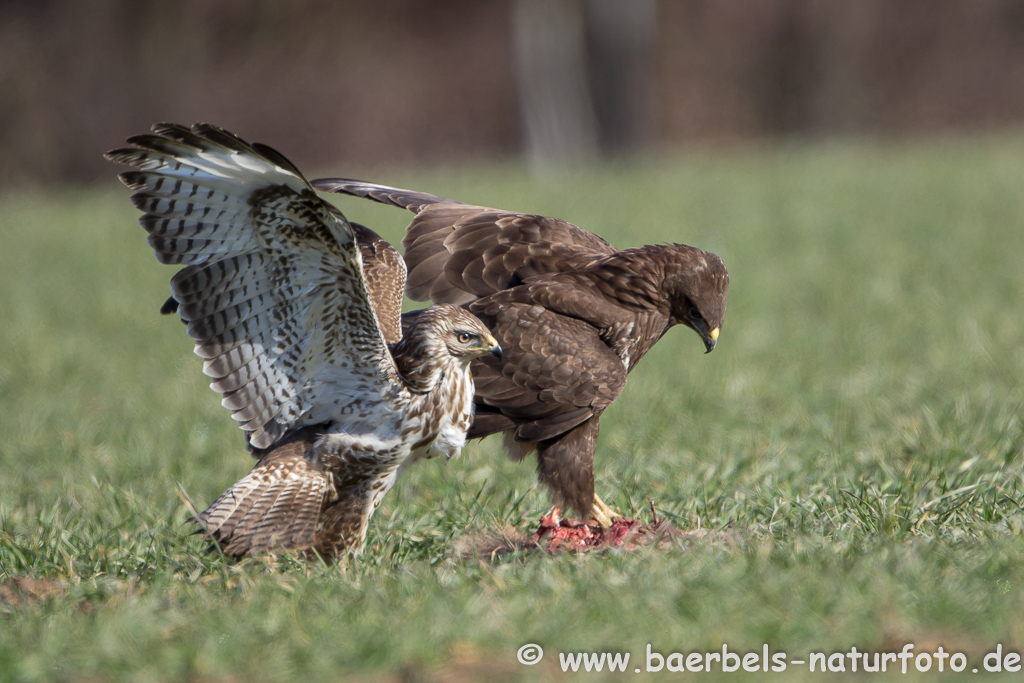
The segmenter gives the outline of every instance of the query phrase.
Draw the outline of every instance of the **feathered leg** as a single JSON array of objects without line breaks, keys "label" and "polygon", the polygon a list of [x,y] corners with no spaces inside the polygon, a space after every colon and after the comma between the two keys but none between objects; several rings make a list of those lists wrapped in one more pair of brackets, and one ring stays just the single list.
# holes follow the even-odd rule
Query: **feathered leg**
[{"label": "feathered leg", "polygon": [[398,477],[398,470],[392,469],[367,480],[339,489],[337,500],[324,509],[316,528],[313,547],[323,557],[330,557],[339,555],[345,552],[351,557],[359,555],[363,548],[370,518],[388,491],[392,488]]},{"label": "feathered leg", "polygon": [[361,553],[367,530],[371,503],[369,493],[366,489],[357,490],[349,489],[340,493],[339,500],[326,508],[317,525],[312,546],[321,557],[332,558],[346,551],[351,557]]},{"label": "feathered leg", "polygon": [[539,480],[549,488],[556,505],[568,505],[582,515],[590,515],[604,527],[608,527],[622,516],[609,507],[595,495],[593,462],[599,430],[599,418],[595,416],[577,427],[555,438],[537,443],[538,469]]}]

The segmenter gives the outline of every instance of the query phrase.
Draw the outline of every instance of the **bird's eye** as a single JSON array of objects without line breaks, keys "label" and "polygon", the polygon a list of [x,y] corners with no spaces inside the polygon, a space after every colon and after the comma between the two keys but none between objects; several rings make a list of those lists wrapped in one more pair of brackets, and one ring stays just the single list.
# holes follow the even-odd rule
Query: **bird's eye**
[{"label": "bird's eye", "polygon": [[464,344],[468,343],[472,340],[474,335],[464,332],[460,332],[457,336],[458,341]]},{"label": "bird's eye", "polygon": [[700,311],[695,307],[691,307],[689,310],[689,316],[691,320],[697,320],[701,318]]}]

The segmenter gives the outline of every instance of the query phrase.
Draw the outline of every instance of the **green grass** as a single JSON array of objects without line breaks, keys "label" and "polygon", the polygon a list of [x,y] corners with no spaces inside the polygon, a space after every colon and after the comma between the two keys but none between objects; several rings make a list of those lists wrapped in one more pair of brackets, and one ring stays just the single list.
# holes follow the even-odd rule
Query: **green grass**
[{"label": "green grass", "polygon": [[[112,182],[88,190],[3,196],[0,206],[0,680],[230,681],[429,680],[560,680],[559,651],[628,651],[641,668],[648,642],[658,651],[760,651],[763,642],[795,659],[812,651],[897,650],[910,641],[921,651],[963,651],[977,668],[989,649],[1024,645],[1024,467],[1024,137],[1007,136],[887,146],[836,144],[697,154],[670,161],[605,166],[573,178],[535,184],[508,167],[402,173],[380,179],[488,205],[560,216],[601,234],[620,247],[677,240],[718,252],[731,270],[730,306],[718,349],[708,357],[694,334],[675,329],[644,360],[603,420],[596,469],[601,496],[623,511],[645,513],[648,495],[677,526],[723,529],[725,538],[662,551],[529,558],[491,565],[452,557],[454,543],[507,522],[528,531],[548,505],[529,464],[509,463],[494,439],[470,445],[459,460],[421,463],[390,495],[374,519],[364,556],[349,568],[303,564],[291,558],[231,564],[187,534],[188,498],[200,509],[250,468],[240,434],[206,383],[179,323],[158,315],[172,269],[155,264],[124,188]],[[357,200],[339,200],[342,210],[398,242],[407,215]],[[528,668],[516,662],[516,650],[530,641],[546,648],[544,664]],[[786,677],[819,678],[794,665]]]}]

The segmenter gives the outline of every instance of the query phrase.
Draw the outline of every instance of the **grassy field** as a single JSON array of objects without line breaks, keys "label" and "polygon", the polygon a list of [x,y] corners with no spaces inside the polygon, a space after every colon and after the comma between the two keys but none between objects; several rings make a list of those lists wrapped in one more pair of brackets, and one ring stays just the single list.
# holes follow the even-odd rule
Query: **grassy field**
[{"label": "grassy field", "polygon": [[[641,165],[609,165],[561,182],[533,183],[513,168],[476,168],[444,173],[405,171],[377,178],[479,203],[564,217],[605,236],[619,247],[678,240],[720,253],[731,272],[730,306],[717,351],[705,357],[700,339],[686,329],[673,330],[640,364],[621,398],[604,414],[596,467],[599,492],[614,507],[646,516],[647,496],[678,526],[724,531],[687,547],[585,556],[537,556],[491,564],[457,558],[452,548],[477,533],[509,524],[528,532],[548,506],[529,465],[506,462],[496,439],[472,444],[457,461],[422,463],[389,496],[373,521],[365,555],[349,568],[303,564],[291,558],[233,564],[208,553],[188,531],[189,503],[200,509],[251,467],[240,433],[207,384],[179,322],[158,315],[173,269],[156,264],[123,187],[112,181],[92,189],[0,196],[0,680],[118,681],[564,680],[558,653],[629,652],[626,680],[645,667],[647,646],[658,652],[785,652],[789,662],[822,653],[865,651],[962,652],[968,677],[990,650],[1024,646],[1024,176],[1024,136],[895,145],[796,145],[691,156]],[[398,242],[407,215],[357,200],[339,200],[341,209]],[[547,655],[534,667],[517,662],[518,648],[539,643]],[[775,680],[820,678],[794,663]]]}]

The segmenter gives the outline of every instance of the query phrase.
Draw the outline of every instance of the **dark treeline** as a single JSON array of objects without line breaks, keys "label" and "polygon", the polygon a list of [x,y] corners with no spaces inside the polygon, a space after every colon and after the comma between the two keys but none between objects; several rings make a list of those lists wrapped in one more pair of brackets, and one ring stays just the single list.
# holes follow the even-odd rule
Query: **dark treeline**
[{"label": "dark treeline", "polygon": [[545,148],[543,98],[530,97],[550,78],[557,98],[572,90],[575,102],[547,102],[550,110],[573,113],[561,125],[594,133],[577,137],[601,150],[661,148],[697,140],[714,142],[763,137],[847,134],[889,135],[1013,125],[1024,119],[1024,2],[1009,0],[563,0],[568,10],[549,17],[535,0],[300,0],[286,3],[269,0],[8,0],[0,2],[0,180],[6,185],[92,179],[111,172],[99,153],[159,120],[211,121],[282,148],[306,169],[343,162],[358,166],[408,161],[423,163],[521,154],[532,144]]}]

